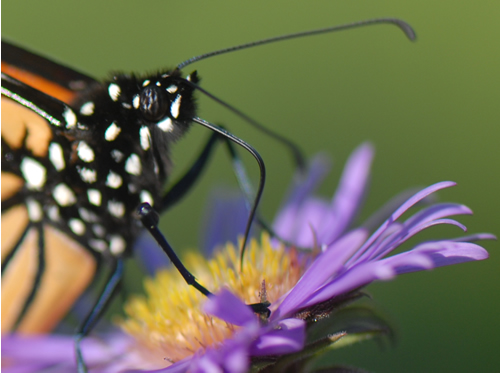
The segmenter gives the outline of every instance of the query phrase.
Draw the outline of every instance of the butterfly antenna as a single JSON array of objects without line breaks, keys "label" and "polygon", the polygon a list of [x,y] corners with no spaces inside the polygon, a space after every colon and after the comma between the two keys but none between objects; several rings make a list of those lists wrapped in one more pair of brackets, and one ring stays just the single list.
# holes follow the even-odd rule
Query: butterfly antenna
[{"label": "butterfly antenna", "polygon": [[299,147],[293,142],[278,133],[273,131],[246,114],[199,86],[187,80],[186,83],[229,110],[262,132],[286,146],[289,150],[295,163],[299,170],[303,171],[306,167],[305,157]]},{"label": "butterfly antenna", "polygon": [[378,24],[391,24],[400,28],[411,41],[416,40],[416,33],[410,25],[404,21],[396,18],[377,18],[340,25],[324,28],[288,34],[256,41],[218,50],[193,57],[180,63],[176,68],[181,69],[191,64],[207,58],[231,52],[276,42],[303,37],[327,33],[339,31],[371,25]]}]

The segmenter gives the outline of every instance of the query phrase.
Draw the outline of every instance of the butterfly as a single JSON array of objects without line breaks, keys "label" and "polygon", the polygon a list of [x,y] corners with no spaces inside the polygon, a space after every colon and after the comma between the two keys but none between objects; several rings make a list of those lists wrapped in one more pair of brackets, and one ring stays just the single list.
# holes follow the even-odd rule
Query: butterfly
[{"label": "butterfly", "polygon": [[[247,237],[264,185],[264,163],[252,147],[223,129],[198,118],[194,94],[196,90],[206,93],[197,84],[199,80],[196,71],[184,77],[180,69],[193,62],[220,54],[271,42],[377,23],[391,23],[397,25],[413,40],[414,34],[409,25],[397,19],[377,19],[357,23],[272,38],[217,51],[196,57],[171,69],[148,75],[116,74],[107,80],[99,81],[79,72],[7,42],[2,43],[2,332],[43,333],[53,329],[104,266],[109,268],[106,283],[96,304],[79,329],[80,337],[88,334],[108,304],[123,274],[123,259],[130,255],[133,243],[145,225],[165,249],[166,243],[157,238],[156,220],[151,218],[151,208],[161,213],[183,197],[200,175],[215,144],[219,139],[241,146],[255,157],[261,169],[259,187],[254,198],[245,236]],[[171,172],[170,150],[173,143],[182,138],[194,121],[215,131],[193,165],[168,192],[162,192]],[[285,139],[266,129],[265,132],[285,143],[299,159],[297,149]],[[142,223],[137,217],[137,206],[142,206]],[[247,117],[249,123],[260,128],[260,124]],[[210,295],[202,286],[200,291]]]}]

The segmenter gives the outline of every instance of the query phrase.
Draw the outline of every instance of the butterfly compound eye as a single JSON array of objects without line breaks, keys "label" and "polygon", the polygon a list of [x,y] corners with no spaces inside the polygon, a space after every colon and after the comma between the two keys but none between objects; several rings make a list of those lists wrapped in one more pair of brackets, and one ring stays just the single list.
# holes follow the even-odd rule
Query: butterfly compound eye
[{"label": "butterfly compound eye", "polygon": [[144,88],[140,96],[140,109],[144,116],[147,120],[156,121],[162,119],[167,110],[169,106],[167,95],[162,89],[156,86]]}]

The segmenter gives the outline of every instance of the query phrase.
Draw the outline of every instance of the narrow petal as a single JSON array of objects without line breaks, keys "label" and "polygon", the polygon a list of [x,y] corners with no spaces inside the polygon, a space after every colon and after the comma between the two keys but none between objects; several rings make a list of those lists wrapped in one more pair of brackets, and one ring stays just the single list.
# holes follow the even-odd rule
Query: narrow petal
[{"label": "narrow petal", "polygon": [[[473,261],[488,259],[489,255],[488,252],[480,246],[469,242],[441,241],[429,242],[418,245],[412,252],[424,251],[431,251],[427,254],[433,263],[433,267],[438,267]],[[397,273],[400,274],[417,271],[420,269],[410,265],[406,265],[397,267]]]},{"label": "narrow petal", "polygon": [[359,259],[363,259],[371,256],[373,250],[368,250],[371,246],[383,233],[383,232],[405,212],[410,208],[424,199],[431,194],[439,190],[457,185],[456,183],[449,181],[436,183],[420,191],[410,198],[397,209],[377,230],[367,241],[351,261],[356,261]]},{"label": "narrow petal", "polygon": [[330,168],[330,160],[324,155],[318,155],[313,159],[308,168],[308,174],[304,176],[300,174],[295,175],[296,180],[289,193],[282,208],[280,208],[279,212],[274,221],[273,226],[274,231],[282,238],[291,242],[294,242],[295,233],[297,228],[304,229],[304,225],[299,225],[296,219],[300,216],[299,212],[302,206],[310,197],[313,192],[326,175]]},{"label": "narrow petal", "polygon": [[277,310],[272,313],[271,320],[288,315],[291,312],[301,307],[301,303],[313,292],[322,285],[332,276],[343,267],[344,262],[355,252],[357,251],[366,238],[367,232],[361,229],[359,229],[348,234],[332,245],[332,247],[320,254],[279,306]]},{"label": "narrow petal", "polygon": [[318,239],[322,243],[330,244],[342,234],[351,224],[358,211],[367,189],[374,152],[373,145],[366,143],[358,147],[349,158],[344,169],[339,185],[334,195],[330,210],[319,230],[322,233]]}]

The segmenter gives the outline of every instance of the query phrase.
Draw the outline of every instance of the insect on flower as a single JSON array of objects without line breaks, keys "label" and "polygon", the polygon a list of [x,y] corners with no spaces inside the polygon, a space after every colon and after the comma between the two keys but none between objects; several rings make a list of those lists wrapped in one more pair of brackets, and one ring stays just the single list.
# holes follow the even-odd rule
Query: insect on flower
[{"label": "insect on flower", "polygon": [[[52,330],[79,297],[102,267],[108,267],[107,281],[92,310],[78,329],[76,347],[79,371],[85,370],[78,342],[89,333],[110,301],[123,273],[123,259],[130,254],[132,245],[142,228],[136,216],[138,205],[142,222],[150,231],[188,282],[207,296],[211,293],[198,283],[182,264],[157,228],[157,213],[164,212],[187,193],[201,174],[217,141],[223,141],[229,146],[231,155],[236,164],[238,159],[234,144],[253,154],[260,168],[260,181],[253,199],[251,190],[246,193],[252,206],[245,233],[247,238],[264,187],[265,169],[263,160],[250,145],[223,129],[196,116],[196,107],[193,97],[196,90],[206,94],[289,147],[298,163],[302,163],[300,153],[293,144],[208,93],[196,84],[199,80],[196,71],[183,78],[181,69],[190,64],[212,56],[278,41],[373,24],[389,23],[398,26],[413,41],[415,34],[408,24],[396,19],[375,19],[367,21],[267,39],[201,55],[179,64],[176,68],[149,75],[120,74],[102,82],[7,42],[2,43],[2,332],[43,333]],[[192,122],[208,127],[214,132],[189,170],[163,194],[163,189],[171,171],[170,150],[173,143],[184,135]],[[242,185],[247,185],[245,171],[236,167],[235,171],[242,179]],[[259,310],[259,305],[253,305],[253,310]]]}]

